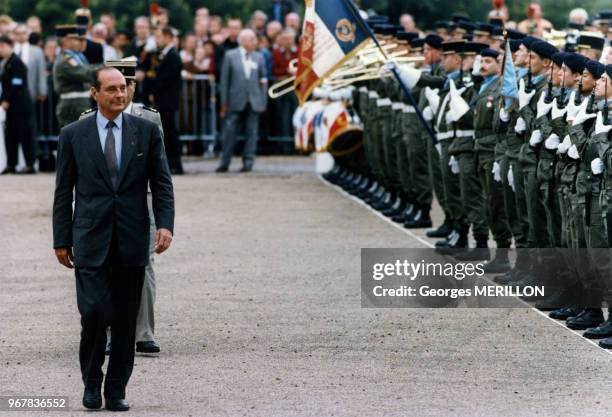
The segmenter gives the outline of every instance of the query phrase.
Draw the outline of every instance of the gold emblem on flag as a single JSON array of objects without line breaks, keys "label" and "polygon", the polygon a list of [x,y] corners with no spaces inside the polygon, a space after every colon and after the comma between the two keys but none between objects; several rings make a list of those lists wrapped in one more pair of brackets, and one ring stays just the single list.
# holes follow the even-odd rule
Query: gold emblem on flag
[{"label": "gold emblem on flag", "polygon": [[345,42],[355,42],[355,34],[356,28],[355,24],[352,24],[348,19],[344,18],[338,21],[336,25],[336,36],[340,41]]}]

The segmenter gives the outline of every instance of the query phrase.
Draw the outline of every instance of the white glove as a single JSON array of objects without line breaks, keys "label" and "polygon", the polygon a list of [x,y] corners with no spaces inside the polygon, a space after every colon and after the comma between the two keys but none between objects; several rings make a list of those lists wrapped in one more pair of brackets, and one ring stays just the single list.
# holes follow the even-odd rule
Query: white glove
[{"label": "white glove", "polygon": [[453,119],[453,115],[452,117],[451,111],[447,111],[445,115],[445,119],[446,125],[450,125],[452,124],[454,120]]},{"label": "white glove", "polygon": [[493,165],[492,171],[493,175],[494,181],[499,182],[501,183],[502,179],[501,178],[501,169],[500,165],[496,160]]},{"label": "white glove", "polygon": [[451,169],[451,173],[455,175],[459,173],[459,168],[458,163],[454,156],[451,156],[450,160],[449,161],[449,165]]},{"label": "white glove", "polygon": [[439,155],[441,155],[441,145],[438,141],[434,146],[435,146],[435,148]]},{"label": "white glove", "polygon": [[563,154],[567,153],[568,149],[572,146],[571,140],[569,135],[566,135],[563,140],[563,141],[558,147],[558,153]]},{"label": "white glove", "polygon": [[551,150],[557,150],[560,144],[560,140],[557,134],[553,133],[546,139],[546,140],[544,144],[546,149]]},{"label": "white glove", "polygon": [[510,118],[510,116],[507,110],[503,107],[500,109],[499,116],[503,123],[504,122],[508,122]]},{"label": "white glove", "polygon": [[551,113],[551,120],[554,120],[565,115],[567,111],[567,107],[559,108],[558,105],[557,100],[553,100],[553,105]]},{"label": "white glove", "polygon": [[520,116],[517,120],[516,124],[514,129],[517,134],[521,134],[525,132],[527,128],[527,126],[525,120],[521,117]]},{"label": "white glove", "polygon": [[389,60],[385,62],[383,66],[383,70],[389,72],[393,72],[393,70],[398,69],[399,71],[399,67],[397,63],[393,60]]},{"label": "white glove", "polygon": [[541,94],[537,104],[537,118],[539,118],[543,116],[548,114],[553,106],[554,100],[550,103],[546,103],[546,94]]},{"label": "white glove", "polygon": [[598,157],[591,161],[591,170],[594,175],[599,175],[603,173],[604,169],[604,164],[602,160]]},{"label": "white glove", "polygon": [[479,76],[481,71],[481,59],[482,59],[481,55],[477,55],[474,60],[473,68],[472,71],[472,75],[477,76]]},{"label": "white glove", "polygon": [[397,71],[401,80],[405,84],[408,89],[411,89],[415,87],[422,74],[421,71],[415,68],[405,66],[399,67],[397,65],[394,61],[388,61],[385,65],[390,62],[394,63],[389,67],[392,72],[394,67]]},{"label": "white glove", "polygon": [[439,89],[431,89],[431,88],[427,86],[424,91],[425,91],[425,96],[434,115],[437,111],[439,106],[440,100],[439,93]]},{"label": "white glove", "polygon": [[597,118],[595,128],[595,134],[605,133],[609,132],[612,128],[612,125],[605,125],[603,122],[603,115],[601,111],[597,113]]},{"label": "white glove", "polygon": [[511,164],[508,170],[507,177],[508,183],[514,193],[516,191],[515,189],[513,171],[512,166]]},{"label": "white glove", "polygon": [[540,143],[542,142],[542,135],[540,130],[538,129],[533,131],[530,138],[529,143],[531,147],[535,147]]},{"label": "white glove", "polygon": [[566,107],[567,112],[566,115],[566,121],[568,122],[572,122],[576,116],[579,110],[579,106],[576,106],[574,102],[576,93],[573,89],[570,95],[568,103]]},{"label": "white glove", "polygon": [[568,152],[568,156],[573,159],[576,160],[580,159],[580,156],[577,149],[576,145],[572,145],[569,149]]},{"label": "white glove", "polygon": [[519,99],[519,110],[523,108],[528,105],[535,94],[535,89],[530,91],[528,94],[525,89],[526,89],[525,81],[526,80],[522,79],[519,82],[519,89],[518,93]]},{"label": "white glove", "polygon": [[434,114],[432,109],[430,106],[426,106],[428,107],[425,107],[422,113],[423,114],[423,118],[427,121],[429,121],[433,120]]},{"label": "white glove", "polygon": [[587,111],[588,101],[590,100],[585,99],[581,104],[579,107],[579,110],[574,120],[572,125],[574,126],[582,124],[587,120],[591,119],[596,117],[596,113],[588,113]]}]

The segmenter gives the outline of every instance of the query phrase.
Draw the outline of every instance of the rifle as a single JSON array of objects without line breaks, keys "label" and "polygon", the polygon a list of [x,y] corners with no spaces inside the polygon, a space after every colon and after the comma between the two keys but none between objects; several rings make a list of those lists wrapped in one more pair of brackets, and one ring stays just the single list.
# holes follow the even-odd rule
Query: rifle
[{"label": "rifle", "polygon": [[550,74],[548,82],[546,94],[544,99],[545,103],[549,104],[552,103],[554,98],[552,93],[553,85],[553,80],[552,82],[554,66],[552,62],[551,64],[550,69]]},{"label": "rifle", "polygon": [[583,77],[581,73],[579,84],[578,85],[576,94],[574,98],[574,103],[577,107],[578,106],[582,103],[583,98],[582,97],[583,81]]},{"label": "rifle", "polygon": [[566,96],[565,75],[565,65],[563,62],[562,67],[563,71],[562,74],[562,78],[560,94],[557,98],[557,104],[559,108],[563,108],[566,106],[567,102]]},{"label": "rifle", "polygon": [[535,87],[532,80],[531,63],[531,52],[529,52],[529,60],[528,67],[527,80],[527,84],[524,91],[528,93],[531,92]]},{"label": "rifle", "polygon": [[609,117],[609,105],[608,92],[607,85],[608,87],[608,83],[606,80],[605,84],[604,103],[602,111],[603,111],[603,122],[606,126],[607,125],[611,124],[611,121]]}]

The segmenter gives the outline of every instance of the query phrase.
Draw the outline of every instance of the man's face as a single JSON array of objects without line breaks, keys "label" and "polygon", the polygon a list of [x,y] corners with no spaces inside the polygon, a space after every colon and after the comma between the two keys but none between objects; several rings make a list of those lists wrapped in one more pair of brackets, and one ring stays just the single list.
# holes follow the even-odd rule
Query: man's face
[{"label": "man's face", "polygon": [[564,86],[569,89],[573,88],[574,84],[575,76],[573,72],[566,66],[568,65],[563,65],[563,68],[561,74],[561,80],[560,82],[562,87]]},{"label": "man's face", "polygon": [[76,52],[81,52],[85,50],[86,46],[86,42],[84,38],[67,37],[65,42],[66,48]]},{"label": "man's face", "polygon": [[529,53],[528,49],[523,45],[521,44],[515,54],[515,57],[514,64],[519,67],[526,67],[528,63],[528,59]]},{"label": "man's face", "polygon": [[126,80],[127,86],[126,90],[127,94],[125,102],[125,107],[127,107],[132,101],[135,93],[136,87],[136,82],[133,80]]},{"label": "man's face", "polygon": [[579,54],[584,56],[592,60],[599,61],[599,60],[601,56],[601,51],[594,49],[583,48],[579,48],[577,51]]},{"label": "man's face", "polygon": [[297,31],[300,27],[300,19],[299,15],[296,14],[298,13],[288,13],[285,18],[285,26],[289,28],[292,28]]},{"label": "man's face", "polygon": [[14,41],[19,43],[23,43],[27,42],[28,36],[28,32],[26,27],[22,26],[18,26],[13,32],[14,36]]},{"label": "man's face", "polygon": [[592,93],[590,92],[595,88],[596,82],[596,81],[590,72],[585,69],[582,74],[582,83],[583,87],[582,92],[584,94]]},{"label": "man's face", "polygon": [[485,77],[499,74],[500,67],[497,59],[490,57],[481,57],[481,75]]},{"label": "man's face", "polygon": [[242,28],[242,23],[238,20],[230,20],[228,23],[228,37],[233,40],[237,39],[238,36]]},{"label": "man's face", "polygon": [[491,40],[489,36],[487,35],[476,35],[473,37],[473,41],[476,42],[490,44]]},{"label": "man's face", "polygon": [[471,55],[467,55],[469,56],[464,56],[462,62],[462,67],[464,71],[469,71],[473,68],[475,59],[475,56]]},{"label": "man's face", "polygon": [[558,87],[560,87],[562,82],[563,69],[555,64],[553,65],[552,78],[552,82],[553,86]]},{"label": "man's face", "polygon": [[156,30],[155,33],[155,37],[156,43],[158,48],[161,49],[165,48],[172,40],[172,38],[165,35],[163,33],[161,30]]},{"label": "man's face", "polygon": [[[604,73],[596,83],[595,93],[597,97],[602,98],[612,98],[612,81],[605,71]],[[607,97],[606,94],[606,87],[607,89]]]},{"label": "man's face", "polygon": [[241,39],[241,46],[248,52],[252,52],[256,49],[257,43],[255,36],[251,34],[245,34]]},{"label": "man's face", "polygon": [[0,42],[0,58],[5,59],[9,57],[12,51],[12,48],[8,44]]},{"label": "man's face", "polygon": [[122,74],[117,69],[103,70],[98,74],[100,83],[100,89],[96,90],[93,86],[91,89],[91,93],[99,108],[103,113],[110,114],[117,114],[123,111],[127,104],[127,99],[128,95],[127,90],[126,81]]},{"label": "man's face", "polygon": [[423,50],[423,54],[425,59],[424,63],[427,65],[430,65],[440,61],[440,51],[436,49],[433,48],[427,44],[425,44]]},{"label": "man's face", "polygon": [[147,38],[150,34],[150,30],[149,23],[143,20],[141,22],[140,20],[135,23],[135,32],[137,37],[142,40]]},{"label": "man's face", "polygon": [[278,39],[280,46],[286,49],[290,49],[293,45],[294,44],[294,40],[293,36],[289,33],[283,33]]},{"label": "man's face", "polygon": [[545,66],[544,61],[539,55],[534,52],[530,52],[529,55],[529,61],[528,63],[530,67],[532,74],[538,75],[542,73],[545,69]]},{"label": "man's face", "polygon": [[460,69],[461,62],[458,54],[446,54],[448,55],[443,55],[442,62],[443,69],[448,73],[451,72],[455,71]]}]

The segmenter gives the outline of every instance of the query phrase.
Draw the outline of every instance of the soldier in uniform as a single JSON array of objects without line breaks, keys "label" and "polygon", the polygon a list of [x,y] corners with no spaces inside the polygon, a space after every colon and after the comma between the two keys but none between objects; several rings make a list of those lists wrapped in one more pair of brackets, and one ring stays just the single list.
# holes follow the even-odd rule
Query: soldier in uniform
[{"label": "soldier in uniform", "polygon": [[[156,276],[153,268],[155,248],[155,234],[156,228],[152,208],[152,201],[151,192],[148,191],[148,206],[150,222],[149,262],[145,269],[145,278],[142,290],[141,302],[138,314],[136,328],[136,351],[140,353],[160,353],[160,347],[154,337],[154,306],[156,295]],[[136,90],[136,79],[135,74],[137,64],[135,60],[126,59],[119,61],[106,61],[105,66],[116,68],[125,76],[127,87],[127,105],[124,112],[149,120],[158,126],[163,140],[163,131],[161,119],[157,110],[132,101]],[[87,117],[95,115],[97,108],[92,108],[82,113],[80,118]],[[112,347],[110,336],[110,332],[107,332],[107,344],[106,353],[109,354]]]},{"label": "soldier in uniform", "polygon": [[60,96],[56,111],[59,124],[62,127],[77,120],[82,113],[90,107],[90,96],[89,87],[94,80],[94,73],[98,67],[90,65],[82,53],[85,43],[85,30],[75,25],[61,25],[56,27],[56,34],[61,43],[61,50],[53,66],[53,78],[55,91]]}]

